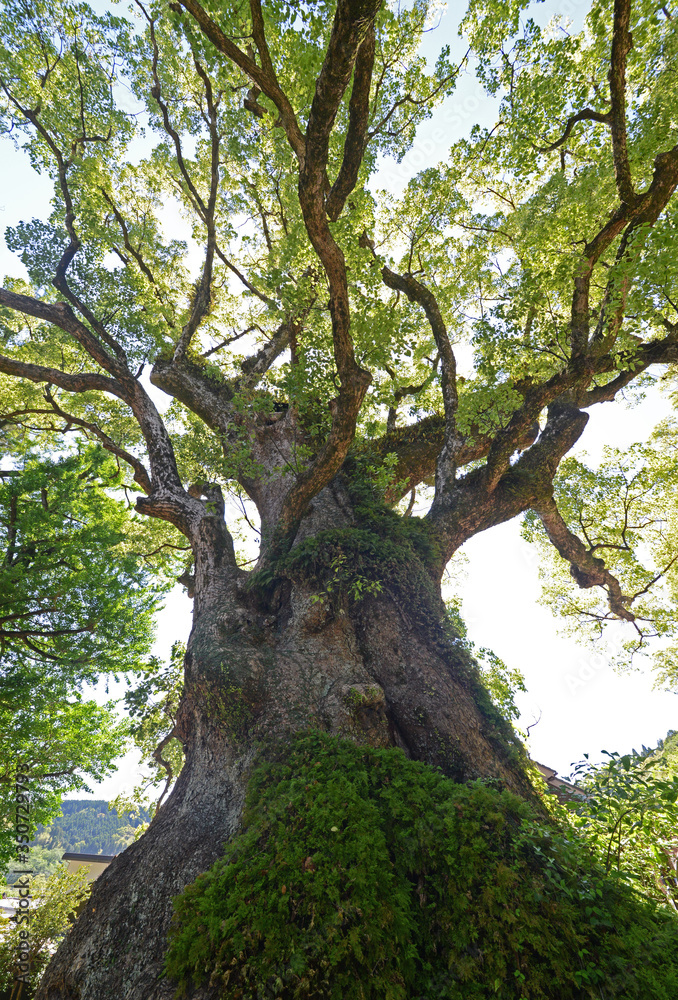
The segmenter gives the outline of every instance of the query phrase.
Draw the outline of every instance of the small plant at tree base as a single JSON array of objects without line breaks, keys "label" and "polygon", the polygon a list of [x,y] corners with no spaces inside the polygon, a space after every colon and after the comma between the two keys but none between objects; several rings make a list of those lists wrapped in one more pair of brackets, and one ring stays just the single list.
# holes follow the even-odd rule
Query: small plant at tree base
[{"label": "small plant at tree base", "polygon": [[678,923],[673,916],[603,872],[588,850],[544,822],[527,803],[493,783],[456,784],[428,766],[407,759],[400,750],[366,748],[318,733],[297,736],[277,759],[260,762],[251,776],[243,830],[228,844],[225,856],[179,896],[165,971],[184,987],[210,979],[219,997],[349,1000],[403,1000],[422,997],[440,1000],[560,1000],[582,998],[668,1000],[678,994]]}]

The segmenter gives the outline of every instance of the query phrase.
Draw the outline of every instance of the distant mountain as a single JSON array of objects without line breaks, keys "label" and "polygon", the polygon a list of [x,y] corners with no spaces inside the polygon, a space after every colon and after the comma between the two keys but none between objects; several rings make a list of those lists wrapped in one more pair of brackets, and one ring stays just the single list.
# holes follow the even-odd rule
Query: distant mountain
[{"label": "distant mountain", "polygon": [[55,818],[49,826],[38,825],[34,843],[48,850],[58,849],[62,852],[114,855],[123,850],[134,838],[135,831],[141,824],[149,821],[147,810],[141,810],[137,816],[127,812],[119,816],[108,808],[106,800],[67,800],[62,803],[62,816]]}]

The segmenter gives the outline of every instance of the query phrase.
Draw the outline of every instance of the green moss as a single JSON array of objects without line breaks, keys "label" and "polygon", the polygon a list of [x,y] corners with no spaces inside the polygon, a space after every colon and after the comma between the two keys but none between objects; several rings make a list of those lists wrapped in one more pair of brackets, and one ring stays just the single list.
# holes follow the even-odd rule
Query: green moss
[{"label": "green moss", "polygon": [[[230,388],[223,373],[217,364],[206,359],[197,351],[193,347],[189,347],[182,359],[181,364],[192,367],[211,380],[215,388],[219,389]],[[158,352],[156,361],[173,362],[176,345],[172,343],[163,345]]]},{"label": "green moss", "polygon": [[356,708],[372,707],[383,703],[383,691],[379,688],[375,686],[373,687],[368,687],[367,690],[359,690],[356,688],[351,688],[346,697],[347,702],[352,706]]},{"label": "green moss", "polygon": [[279,578],[287,578],[315,589],[320,597],[334,599],[344,595],[354,602],[387,589],[395,596],[406,599],[408,608],[423,621],[440,623],[442,606],[434,576],[440,554],[428,521],[415,517],[403,517],[392,510],[383,500],[383,491],[373,480],[373,469],[362,460],[352,459],[345,464],[343,474],[356,522],[351,526],[321,531],[297,545],[263,572],[250,574],[250,587],[266,590]]},{"label": "green moss", "polygon": [[328,1000],[563,1000],[588,997],[606,1000],[672,1000],[678,993],[678,920],[596,869],[585,848],[546,826],[521,799],[498,787],[480,783],[459,786],[427,766],[409,760],[398,750],[371,749],[316,733],[296,737],[275,760],[261,761],[250,780],[243,830],[228,844],[225,856],[178,898],[166,970],[184,986],[211,980],[219,997],[249,1000],[322,998]]}]

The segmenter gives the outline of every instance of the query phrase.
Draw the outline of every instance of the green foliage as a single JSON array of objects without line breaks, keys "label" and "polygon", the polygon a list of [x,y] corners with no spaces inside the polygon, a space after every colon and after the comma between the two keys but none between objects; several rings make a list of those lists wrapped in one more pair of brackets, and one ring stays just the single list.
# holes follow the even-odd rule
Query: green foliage
[{"label": "green foliage", "polygon": [[[99,448],[88,447],[79,454],[56,460],[25,457],[21,468],[0,477],[0,547],[4,554],[0,569],[0,659],[3,671],[3,689],[15,683],[25,691],[25,671],[39,669],[69,681],[94,680],[102,673],[135,669],[148,651],[153,637],[152,617],[164,588],[161,581],[154,581],[129,544],[133,528],[128,509],[107,492],[120,487],[121,477],[114,460]],[[15,707],[23,701],[19,690],[11,693]]]},{"label": "green foliage", "polygon": [[147,541],[125,505],[113,496],[122,481],[116,462],[97,447],[86,446],[78,453],[52,460],[28,454],[21,466],[0,477],[0,543],[4,556],[0,565],[0,768],[0,863],[4,867],[12,858],[14,779],[18,766],[28,777],[32,828],[56,815],[64,792],[87,788],[87,779],[99,780],[111,771],[125,747],[129,724],[115,713],[113,703],[102,706],[83,697],[82,685],[96,682],[102,674],[139,670],[153,640],[153,614],[167,585],[162,576],[154,578],[138,552]]},{"label": "green foliage", "polygon": [[225,856],[178,897],[166,970],[183,985],[211,980],[219,996],[249,998],[345,998],[349,1000],[404,1000],[408,997],[519,1000],[582,998],[669,1000],[678,988],[678,925],[675,918],[603,873],[584,846],[547,825],[525,802],[491,784],[458,785],[424,765],[406,759],[401,751],[367,749],[320,734],[299,735],[278,758],[258,764],[250,780],[243,830],[227,845]]},{"label": "green foliage", "polygon": [[[36,876],[29,881],[32,900],[30,909],[29,964],[28,981],[21,991],[21,1000],[30,1000],[56,947],[67,931],[78,909],[89,896],[91,886],[87,879],[86,870],[82,869],[74,873],[68,873],[63,865],[58,870],[48,876]],[[11,926],[11,921],[1,921],[8,926],[0,928],[0,990],[10,990],[13,984],[20,935],[26,931],[26,924]]]},{"label": "green foliage", "polygon": [[76,694],[64,700],[63,694],[37,688],[31,705],[0,704],[0,738],[2,742],[2,754],[0,758],[0,870],[4,870],[14,860],[15,778],[18,766],[28,777],[29,821],[31,837],[40,824],[47,824],[59,812],[62,796],[69,791],[82,790],[89,791],[88,780],[100,780],[115,769],[116,761],[125,750],[128,724],[114,713],[112,705],[101,707],[93,701],[80,701]]},{"label": "green foliage", "polygon": [[526,692],[525,679],[520,670],[508,666],[488,647],[479,647],[467,637],[467,628],[461,616],[461,602],[459,597],[446,601],[447,616],[455,632],[478,666],[481,680],[504,719],[514,723],[521,714],[515,702],[516,693]]},{"label": "green foliage", "polygon": [[176,642],[172,648],[169,663],[163,666],[155,657],[149,661],[134,688],[125,695],[124,701],[131,720],[130,735],[135,745],[141,752],[148,775],[129,793],[119,795],[111,805],[121,815],[129,814],[144,820],[134,824],[133,839],[137,839],[146,828],[158,805],[156,798],[160,787],[164,786],[160,799],[164,797],[181,771],[184,761],[183,744],[173,734],[178,707],[183,690],[184,676],[184,646]]},{"label": "green foliage", "polygon": [[618,580],[630,611],[636,616],[636,623],[620,634],[618,617],[608,607],[606,591],[602,587],[579,588],[570,574],[568,565],[549,543],[536,515],[526,515],[523,536],[538,546],[542,557],[543,601],[565,618],[567,632],[607,640],[607,651],[620,667],[629,667],[636,653],[652,651],[659,674],[658,681],[670,689],[676,684],[676,657],[678,624],[674,603],[678,597],[678,513],[675,484],[675,449],[678,433],[674,418],[660,423],[647,444],[638,442],[622,452],[606,448],[600,462],[593,467],[574,457],[564,458],[554,482],[554,495],[563,518],[591,554],[601,559]]},{"label": "green foliage", "polygon": [[[64,850],[58,847],[44,847],[40,844],[34,843],[30,847],[30,867],[35,875],[50,875],[57,871],[62,863],[62,858]],[[8,884],[14,884],[16,877],[16,868],[9,867],[6,878]]]},{"label": "green foliage", "polygon": [[575,767],[572,778],[582,790],[585,797],[572,803],[575,829],[584,833],[587,842],[593,845],[606,871],[614,870],[640,885],[645,893],[678,909],[678,734],[670,732],[657,748],[621,755],[616,752],[604,752],[608,760],[597,765],[587,759]]}]

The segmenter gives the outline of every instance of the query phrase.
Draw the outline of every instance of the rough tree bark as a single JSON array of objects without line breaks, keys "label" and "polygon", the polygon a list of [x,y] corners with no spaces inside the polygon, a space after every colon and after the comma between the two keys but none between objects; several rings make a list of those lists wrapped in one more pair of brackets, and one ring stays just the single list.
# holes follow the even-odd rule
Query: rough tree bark
[{"label": "rough tree bark", "polygon": [[[627,148],[625,96],[630,0],[615,0],[610,63],[610,111],[584,109],[569,117],[561,139],[540,152],[558,149],[581,121],[609,126],[618,204],[602,220],[589,220],[573,242],[568,348],[549,375],[510,379],[514,408],[490,428],[466,428],[458,418],[459,395],[455,356],[430,274],[397,273],[379,258],[367,232],[358,243],[371,252],[384,285],[418,305],[429,322],[437,353],[432,369],[440,384],[443,413],[399,430],[392,412],[383,438],[368,442],[371,460],[395,457],[389,504],[424,481],[435,479],[435,497],[422,527],[431,537],[429,556],[418,556],[403,545],[403,567],[358,601],[346,579],[321,601],[311,581],[289,569],[294,552],[310,539],[329,545],[323,532],[363,528],[352,485],[357,419],[372,377],[357,361],[351,330],[351,289],[337,221],[356,183],[365,150],[382,125],[368,129],[378,0],[339,0],[304,128],[276,73],[259,0],[249,0],[251,45],[241,50],[196,0],[180,0],[170,8],[253,84],[243,104],[249,115],[271,115],[256,99],[261,94],[274,106],[298,173],[298,209],[317,264],[331,327],[336,396],[327,402],[329,426],[321,441],[310,437],[292,403],[283,413],[269,397],[269,412],[246,413],[232,403],[244,386],[250,392],[284,350],[295,345],[317,297],[287,316],[256,355],[244,360],[237,378],[215,378],[191,357],[192,341],[210,311],[214,259],[220,258],[264,304],[272,302],[222,254],[216,226],[222,141],[213,89],[200,62],[195,69],[204,84],[204,122],[210,148],[209,191],[200,195],[187,166],[162,88],[154,20],[148,11],[150,94],[177,155],[178,182],[206,233],[204,264],[182,330],[172,327],[173,350],[156,360],[150,380],[193,413],[227,450],[246,439],[253,463],[237,479],[259,509],[262,533],[259,586],[237,566],[220,487],[204,482],[185,487],[178,470],[170,433],[123,348],[69,284],[67,271],[82,246],[70,184],[71,154],[63,151],[36,109],[25,107],[7,91],[21,123],[36,129],[52,158],[69,241],[52,280],[63,301],[48,301],[0,288],[0,306],[58,330],[77,350],[72,372],[0,355],[0,374],[49,386],[45,399],[56,415],[92,435],[131,469],[141,492],[138,511],[173,523],[190,542],[195,560],[194,623],[186,655],[185,690],[176,728],[187,757],[177,784],[144,836],[121,854],[95,883],[91,899],[46,972],[36,1000],[169,1000],[175,988],[161,975],[174,896],[217,858],[240,821],[248,774],[260,746],[312,726],[377,746],[396,746],[461,782],[478,776],[496,778],[521,795],[532,794],[523,773],[524,751],[493,709],[465,650],[442,627],[440,582],[447,560],[472,535],[532,509],[582,586],[604,586],[613,612],[627,618],[630,599],[568,529],[553,501],[553,481],[559,462],[580,437],[587,420],[586,408],[613,398],[650,366],[678,362],[678,325],[663,321],[667,335],[641,342],[630,352],[616,350],[631,278],[620,289],[602,276],[609,252],[632,264],[636,231],[652,229],[678,186],[678,146],[657,151],[641,189],[635,189]],[[70,416],[51,394],[54,387],[64,393],[106,393],[127,406],[142,434],[145,451],[116,442],[97,421]],[[349,86],[348,122],[340,167],[332,184],[328,169],[331,134]],[[105,193],[127,253],[145,267],[112,197]],[[609,282],[598,302],[595,281]],[[398,399],[423,387],[402,387]],[[209,1000],[200,987],[192,996]]]},{"label": "rough tree bark", "polygon": [[[158,1000],[172,997],[175,987],[161,975],[174,896],[221,855],[224,841],[238,829],[248,772],[258,748],[268,740],[281,741],[294,731],[313,727],[375,746],[400,746],[408,756],[434,764],[457,781],[494,776],[522,795],[531,794],[522,770],[524,755],[516,737],[484,701],[475,667],[465,650],[417,611],[415,597],[389,586],[357,603],[339,590],[330,600],[313,601],[313,587],[283,579],[263,595],[248,585],[247,574],[229,565],[216,567],[219,537],[204,546],[205,567],[197,566],[195,619],[186,656],[186,689],[176,730],[186,746],[186,763],[174,790],[145,835],[119,855],[94,885],[92,897],[50,965],[38,993],[39,1000]],[[349,495],[339,477],[316,498],[299,537],[354,522]],[[436,605],[437,569],[431,565],[431,604]],[[199,988],[192,997],[208,998],[210,992]]]}]

